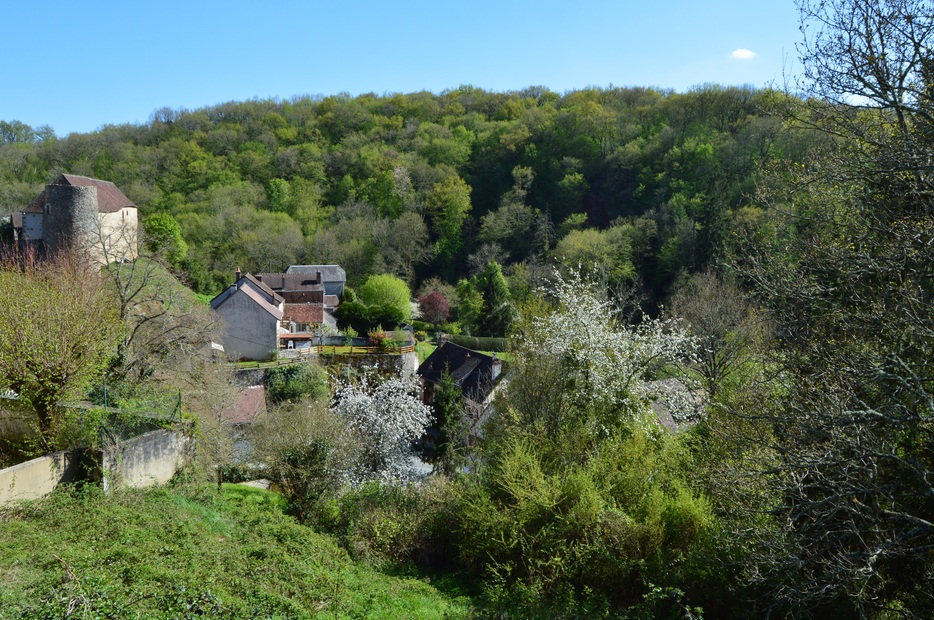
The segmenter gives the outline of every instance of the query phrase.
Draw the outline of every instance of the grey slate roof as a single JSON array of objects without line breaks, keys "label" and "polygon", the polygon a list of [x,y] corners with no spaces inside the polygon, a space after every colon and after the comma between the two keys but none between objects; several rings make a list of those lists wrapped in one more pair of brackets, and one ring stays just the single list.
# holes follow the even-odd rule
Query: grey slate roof
[{"label": "grey slate roof", "polygon": [[344,269],[338,265],[290,265],[285,272],[288,274],[309,274],[314,275],[316,271],[321,271],[323,282],[346,282],[346,274]]},{"label": "grey slate roof", "polygon": [[260,281],[274,291],[300,291],[323,290],[323,286],[318,284],[314,277],[314,273],[309,274],[303,273],[261,273],[256,275]]},{"label": "grey slate roof", "polygon": [[283,313],[277,306],[285,300],[267,286],[249,274],[245,274],[239,281],[230,286],[211,300],[210,306],[214,311],[235,293],[240,290],[252,299],[261,307],[278,319],[282,319]]},{"label": "grey slate roof", "polygon": [[444,373],[448,372],[459,387],[465,397],[477,402],[483,401],[490,393],[494,386],[493,374],[494,360],[491,356],[471,350],[450,342],[444,342],[418,368],[417,374],[425,380],[435,384],[440,384]]}]

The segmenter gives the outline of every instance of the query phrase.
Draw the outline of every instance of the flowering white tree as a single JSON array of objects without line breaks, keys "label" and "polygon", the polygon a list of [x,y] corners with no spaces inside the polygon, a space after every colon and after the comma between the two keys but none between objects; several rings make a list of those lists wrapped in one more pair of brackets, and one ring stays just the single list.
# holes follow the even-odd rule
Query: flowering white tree
[{"label": "flowering white tree", "polygon": [[414,473],[411,464],[411,443],[424,434],[426,426],[431,422],[431,409],[412,395],[412,385],[395,378],[383,381],[372,387],[365,377],[358,384],[346,384],[338,390],[333,410],[349,421],[353,433],[358,436],[364,448],[357,470],[350,474],[350,483],[357,484],[370,480],[397,482],[411,479]]},{"label": "flowering white tree", "polygon": [[580,404],[599,405],[616,415],[633,416],[645,410],[646,396],[644,380],[648,371],[656,364],[690,357],[696,346],[694,339],[676,321],[644,318],[638,326],[621,325],[616,318],[618,310],[613,303],[602,296],[596,284],[582,276],[579,270],[572,270],[567,278],[556,272],[551,289],[543,291],[556,299],[557,307],[549,313],[533,320],[522,347],[539,358],[544,356],[558,361],[562,368],[571,401]]}]

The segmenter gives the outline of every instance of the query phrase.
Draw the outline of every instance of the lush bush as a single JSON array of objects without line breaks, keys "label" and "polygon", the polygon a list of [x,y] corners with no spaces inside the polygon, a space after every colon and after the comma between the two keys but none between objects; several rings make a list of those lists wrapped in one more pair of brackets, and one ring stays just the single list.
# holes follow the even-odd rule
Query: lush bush
[{"label": "lush bush", "polygon": [[411,315],[411,306],[410,302],[411,294],[409,287],[403,280],[388,274],[371,275],[360,288],[359,292],[361,300],[369,306],[389,307],[401,317],[397,322],[407,320]]},{"label": "lush bush", "polygon": [[455,569],[456,551],[453,547],[449,527],[451,520],[451,484],[446,478],[433,478],[425,483],[417,485],[388,485],[372,482],[326,500],[327,507],[320,512],[320,520],[316,525],[326,532],[336,536],[353,557],[386,568]]},{"label": "lush bush", "polygon": [[378,326],[395,327],[405,320],[403,313],[393,304],[383,303],[372,305],[365,305],[361,302],[355,301],[341,304],[334,313],[337,320],[339,329],[344,330],[351,328],[360,333],[368,333]]},{"label": "lush bush", "polygon": [[278,367],[270,368],[265,371],[265,382],[268,396],[273,403],[278,403],[286,401],[296,401],[306,397],[317,398],[327,395],[328,390],[327,375],[325,371],[313,361]]},{"label": "lush bush", "polygon": [[257,460],[265,464],[265,477],[273,480],[288,501],[291,513],[304,522],[314,521],[321,507],[320,500],[323,496],[337,492],[345,480],[345,473],[353,467],[361,447],[345,420],[328,409],[327,399],[305,400],[298,404],[290,403],[272,408],[253,430],[252,439]]},{"label": "lush bush", "polygon": [[673,569],[687,556],[706,553],[715,520],[705,500],[690,490],[680,469],[680,454],[670,440],[635,427],[629,432],[606,440],[597,454],[581,463],[560,465],[546,461],[533,438],[513,438],[501,447],[481,480],[459,484],[455,524],[458,551],[467,569],[483,575],[489,584],[524,584],[537,592],[537,603],[556,604],[571,591],[604,599],[618,609],[638,603],[646,592],[646,582],[682,587],[682,582],[692,583],[692,577]]}]

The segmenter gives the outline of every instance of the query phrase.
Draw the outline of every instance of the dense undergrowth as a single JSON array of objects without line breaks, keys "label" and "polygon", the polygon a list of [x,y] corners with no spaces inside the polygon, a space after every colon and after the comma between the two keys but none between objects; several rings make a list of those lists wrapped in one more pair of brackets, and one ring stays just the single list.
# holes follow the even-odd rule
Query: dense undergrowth
[{"label": "dense undergrowth", "polygon": [[423,580],[386,576],[355,562],[333,541],[285,515],[283,498],[273,493],[237,485],[225,485],[223,491],[199,484],[180,484],[173,487],[106,494],[92,485],[62,489],[45,499],[0,510],[0,609],[4,618],[252,618],[456,618],[469,616],[468,601],[441,593]]}]

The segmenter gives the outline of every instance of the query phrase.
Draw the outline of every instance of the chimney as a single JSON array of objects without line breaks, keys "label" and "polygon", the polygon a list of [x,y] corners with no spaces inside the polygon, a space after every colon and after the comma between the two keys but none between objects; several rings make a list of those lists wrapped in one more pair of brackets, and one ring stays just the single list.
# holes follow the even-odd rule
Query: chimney
[{"label": "chimney", "polygon": [[235,282],[237,282],[241,279],[242,275],[239,265],[236,269],[235,274]]},{"label": "chimney", "polygon": [[319,269],[316,272],[316,283],[320,285],[323,281],[322,277],[322,273]]}]

